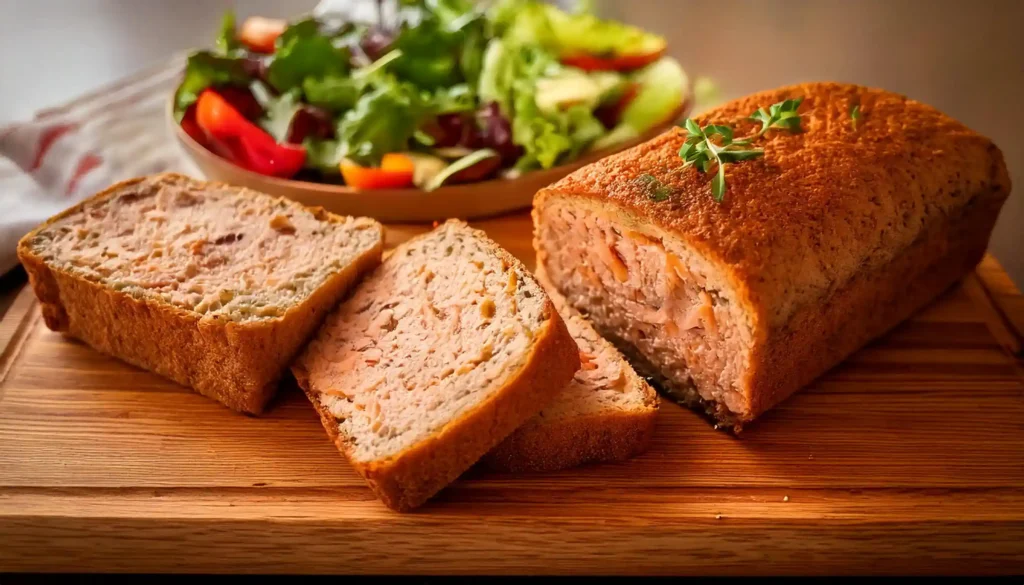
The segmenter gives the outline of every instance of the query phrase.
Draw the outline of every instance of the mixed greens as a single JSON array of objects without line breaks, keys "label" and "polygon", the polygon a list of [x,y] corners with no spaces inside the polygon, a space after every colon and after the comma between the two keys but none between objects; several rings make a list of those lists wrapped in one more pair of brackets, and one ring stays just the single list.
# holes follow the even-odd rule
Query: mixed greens
[{"label": "mixed greens", "polygon": [[687,95],[687,79],[677,62],[665,56],[665,39],[636,28],[583,13],[570,14],[537,0],[501,0],[485,5],[468,0],[396,0],[392,19],[356,23],[339,16],[306,17],[293,23],[253,17],[237,28],[232,13],[226,14],[214,50],[193,52],[175,97],[175,113],[186,132],[209,149],[250,170],[280,177],[344,183],[360,188],[417,186],[425,189],[554,167],[588,152],[626,142],[673,118]]}]

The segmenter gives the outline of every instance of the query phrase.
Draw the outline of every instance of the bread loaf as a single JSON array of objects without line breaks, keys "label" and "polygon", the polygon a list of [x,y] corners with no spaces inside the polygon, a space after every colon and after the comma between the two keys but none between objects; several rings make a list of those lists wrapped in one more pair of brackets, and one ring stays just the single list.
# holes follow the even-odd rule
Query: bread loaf
[{"label": "bread loaf", "polygon": [[380,262],[383,236],[381,224],[365,218],[342,217],[246,189],[199,181],[180,175],[166,174],[124,181],[52,218],[20,241],[17,251],[41,304],[46,326],[79,338],[100,351],[162,375],[242,412],[260,413],[275,392],[280,376],[326,315],[355,280]]},{"label": "bread loaf", "polygon": [[[677,128],[651,141],[581,169],[537,194],[534,212],[537,259],[561,294],[658,381],[668,395],[737,430],[927,303],[982,259],[995,219],[1011,187],[1001,152],[991,141],[927,105],[885,91],[834,83],[813,83],[754,94],[699,115],[697,123],[732,126],[736,138],[757,134],[761,124],[748,118],[751,113],[787,99],[801,97],[802,132],[774,128],[753,142],[764,157],[726,165],[727,191],[721,203],[711,197],[711,174],[683,165],[678,153],[687,133]],[[652,195],[651,180],[665,188]]]}]

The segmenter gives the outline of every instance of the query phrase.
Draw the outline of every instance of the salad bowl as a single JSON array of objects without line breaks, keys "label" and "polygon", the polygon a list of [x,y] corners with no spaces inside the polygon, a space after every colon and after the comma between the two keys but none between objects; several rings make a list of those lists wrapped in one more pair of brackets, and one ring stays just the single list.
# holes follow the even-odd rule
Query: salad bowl
[{"label": "salad bowl", "polygon": [[345,14],[308,15],[292,22],[251,16],[238,28],[231,10],[224,17],[215,48],[193,51],[167,109],[171,131],[185,152],[208,178],[281,196],[342,214],[367,216],[390,222],[423,222],[453,217],[473,219],[529,207],[536,191],[587,164],[661,134],[686,115],[693,100],[688,78],[677,61],[668,55],[665,37],[585,12],[569,13],[539,0],[501,0],[483,5],[467,0],[398,0],[378,3],[394,9],[388,18],[382,11],[375,21],[362,21]]},{"label": "salad bowl", "polygon": [[473,219],[496,215],[530,207],[535,192],[581,167],[650,139],[670,128],[687,115],[692,99],[688,98],[664,123],[637,138],[608,148],[587,153],[574,161],[551,168],[527,172],[516,178],[497,178],[485,181],[444,186],[430,192],[417,188],[383,189],[358,189],[342,185],[272,177],[247,170],[211,152],[188,135],[169,113],[168,118],[173,133],[182,148],[208,179],[220,181],[291,199],[310,206],[320,206],[337,214],[373,217],[385,223],[426,222],[451,218]]}]

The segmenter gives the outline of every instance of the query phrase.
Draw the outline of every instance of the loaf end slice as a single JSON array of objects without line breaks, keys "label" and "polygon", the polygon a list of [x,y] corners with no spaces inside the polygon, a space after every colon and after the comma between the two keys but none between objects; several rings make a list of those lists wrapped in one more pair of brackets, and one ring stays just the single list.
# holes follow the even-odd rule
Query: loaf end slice
[{"label": "loaf end slice", "polygon": [[239,411],[258,415],[275,393],[281,375],[330,310],[358,278],[381,262],[383,231],[379,223],[365,218],[342,217],[264,194],[219,183],[209,183],[170,173],[121,182],[47,221],[20,241],[17,251],[40,303],[46,326],[82,340],[102,352],[174,380]]},{"label": "loaf end slice", "polygon": [[578,348],[540,285],[522,264],[478,231],[452,220],[432,232],[401,245],[328,318],[318,335],[292,367],[293,374],[319,413],[334,443],[387,507],[404,512],[418,506],[454,480],[514,430],[551,401],[580,367]]},{"label": "loaf end slice", "polygon": [[520,427],[487,455],[481,463],[491,469],[510,472],[539,472],[560,470],[590,463],[622,461],[643,453],[648,448],[659,409],[659,400],[656,392],[630,365],[618,350],[598,334],[586,319],[565,303],[561,296],[548,285],[542,271],[535,274],[548,293],[580,350],[581,367],[567,387],[543,410]]}]

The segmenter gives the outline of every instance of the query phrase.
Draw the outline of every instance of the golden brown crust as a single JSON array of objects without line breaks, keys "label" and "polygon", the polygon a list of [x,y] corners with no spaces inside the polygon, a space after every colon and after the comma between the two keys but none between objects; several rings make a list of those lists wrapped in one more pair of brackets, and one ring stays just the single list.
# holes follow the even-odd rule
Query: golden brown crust
[{"label": "golden brown crust", "polygon": [[[647,410],[612,410],[586,415],[568,417],[552,423],[523,425],[481,459],[481,464],[492,470],[511,472],[545,472],[570,468],[589,463],[623,461],[645,452],[649,445],[657,416],[658,409],[656,404]],[[642,379],[637,378],[633,385],[647,385]]]},{"label": "golden brown crust", "polygon": [[[195,182],[190,178],[172,173],[155,177],[133,179],[119,183],[52,218],[25,236],[19,243],[18,255],[27,272],[48,327],[83,340],[95,349],[171,379],[238,411],[259,414],[277,390],[277,383],[288,364],[332,307],[360,276],[381,262],[383,235],[376,246],[318,288],[313,294],[278,318],[238,323],[216,316],[204,319],[197,313],[168,304],[146,299],[139,299],[47,265],[28,245],[37,232],[87,205],[94,205],[143,180],[157,180],[167,184]],[[322,219],[337,221],[342,218],[319,210],[312,210]]]},{"label": "golden brown crust", "polygon": [[[486,400],[444,427],[441,431],[394,457],[382,461],[360,462],[351,456],[352,446],[332,414],[320,401],[317,394],[310,386],[307,372],[297,363],[292,366],[293,375],[320,415],[325,428],[334,443],[384,504],[397,511],[409,511],[421,505],[453,481],[524,422],[541,410],[554,396],[566,386],[580,366],[578,348],[550,300],[546,299],[545,312],[549,317],[542,330],[538,332],[527,360],[519,372]],[[484,237],[493,253],[510,265],[532,278],[520,261],[492,242],[480,230],[473,230]],[[402,244],[406,248],[429,234],[425,234]]]},{"label": "golden brown crust", "polygon": [[[758,416],[873,338],[885,332],[951,284],[981,258],[996,217],[1011,188],[1001,151],[989,140],[929,106],[889,92],[844,84],[814,83],[758,93],[704,113],[697,122],[732,125],[737,137],[753,134],[758,124],[745,118],[759,107],[802,96],[803,133],[773,130],[755,142],[766,152],[763,158],[727,166],[728,190],[721,204],[710,197],[710,176],[682,166],[678,153],[686,134],[678,129],[582,169],[537,194],[534,214],[555,198],[590,200],[631,222],[657,226],[709,260],[734,290],[755,331],[750,365],[739,387],[749,400],[749,412],[723,414],[719,419],[738,426]],[[636,178],[643,173],[652,174],[673,191],[668,201],[653,202]],[[863,115],[854,127],[848,114],[858,104]]]},{"label": "golden brown crust", "polygon": [[977,202],[956,215],[934,225],[917,241],[884,267],[858,275],[845,287],[831,296],[828,303],[815,307],[806,307],[795,314],[787,327],[772,328],[765,342],[756,346],[752,358],[753,367],[750,379],[751,414],[737,421],[735,430],[809,383],[865,344],[892,329],[956,282],[982,259],[1002,203],[1001,199],[979,198]]},{"label": "golden brown crust", "polygon": [[[721,204],[710,197],[710,176],[684,167],[677,153],[687,133],[677,128],[653,140],[583,168],[538,193],[535,204],[540,205],[551,195],[605,199],[683,239],[688,245],[723,267],[736,287],[747,292],[751,305],[774,323],[784,323],[799,306],[820,299],[864,269],[883,265],[917,238],[924,218],[964,206],[974,196],[1004,200],[1009,192],[1009,178],[999,150],[989,140],[929,106],[889,92],[845,84],[817,83],[781,88],[744,97],[702,114],[697,122],[733,125],[737,138],[754,133],[759,124],[747,119],[751,112],[788,98],[805,97],[800,109],[804,130],[801,134],[775,129],[755,141],[765,157],[727,166],[728,190]],[[637,176],[651,173],[673,191],[668,201],[652,202]],[[849,109],[859,103],[863,115],[855,128],[851,123]]]}]

